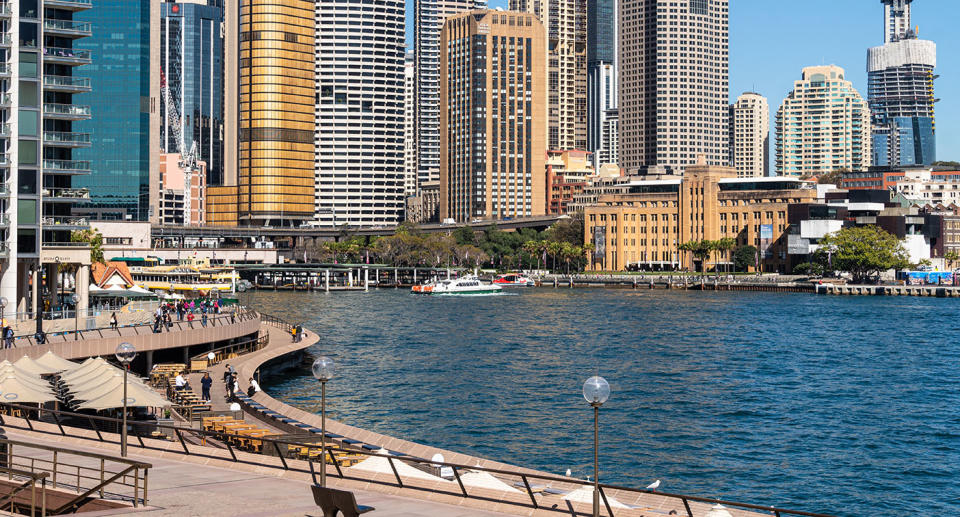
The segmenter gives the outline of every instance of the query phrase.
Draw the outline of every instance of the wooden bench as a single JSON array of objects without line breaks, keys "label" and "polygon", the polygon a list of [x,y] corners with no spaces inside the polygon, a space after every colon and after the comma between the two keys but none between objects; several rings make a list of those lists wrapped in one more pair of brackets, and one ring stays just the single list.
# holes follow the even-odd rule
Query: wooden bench
[{"label": "wooden bench", "polygon": [[369,506],[359,506],[352,492],[321,487],[318,485],[311,486],[315,502],[322,510],[325,517],[336,517],[338,510],[343,517],[357,517],[361,514],[369,512],[375,509]]}]

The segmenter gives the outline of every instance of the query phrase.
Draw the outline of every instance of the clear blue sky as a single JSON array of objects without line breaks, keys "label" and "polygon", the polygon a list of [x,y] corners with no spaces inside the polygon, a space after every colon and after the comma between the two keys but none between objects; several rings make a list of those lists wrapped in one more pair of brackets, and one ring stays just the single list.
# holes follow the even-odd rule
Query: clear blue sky
[{"label": "clear blue sky", "polygon": [[[866,52],[868,47],[883,44],[882,3],[878,0],[730,0],[730,92],[732,100],[743,91],[755,91],[769,98],[772,124],[775,111],[800,75],[802,67],[823,64],[835,64],[846,69],[848,78],[862,95],[866,97]],[[960,28],[956,25],[960,17],[960,0],[914,0],[913,5],[913,24],[920,26],[920,38],[935,41],[938,46],[938,62],[936,73],[941,76],[935,83],[936,97],[942,99],[936,106],[937,146],[938,160],[960,160]],[[411,49],[413,0],[407,0],[407,41]],[[507,0],[490,0],[490,6],[506,8]]]}]

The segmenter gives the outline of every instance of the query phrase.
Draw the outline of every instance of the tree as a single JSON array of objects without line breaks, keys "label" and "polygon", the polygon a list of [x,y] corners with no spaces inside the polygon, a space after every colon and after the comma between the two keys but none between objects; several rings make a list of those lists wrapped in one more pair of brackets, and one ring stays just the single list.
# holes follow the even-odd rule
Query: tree
[{"label": "tree", "polygon": [[[729,261],[730,255],[729,257],[730,252],[736,248],[737,244],[736,239],[729,237],[724,237],[714,242],[714,247],[717,252],[723,252],[726,259]],[[716,261],[718,265],[716,268],[717,276],[719,276],[719,260]]]},{"label": "tree", "polygon": [[901,242],[897,237],[876,226],[845,227],[837,232],[829,234],[821,240],[821,247],[831,254],[834,267],[838,270],[850,272],[855,282],[860,282],[878,279],[881,272],[891,269],[906,269],[910,267],[908,255]]},{"label": "tree", "polygon": [[960,169],[960,162],[954,161],[936,161],[931,165],[939,167],[947,167],[955,169]]},{"label": "tree", "polygon": [[734,251],[733,261],[735,270],[746,272],[752,266],[756,265],[756,258],[757,248],[751,245],[744,245],[737,247]]},{"label": "tree", "polygon": [[953,269],[953,266],[956,261],[960,260],[960,253],[954,250],[949,250],[944,255],[944,259],[946,260],[948,269]]},{"label": "tree", "polygon": [[102,247],[103,243],[103,237],[101,233],[92,229],[85,229],[71,232],[71,242],[84,242],[90,244],[90,259],[92,263],[104,262],[104,256]]},{"label": "tree", "polygon": [[793,269],[794,273],[799,274],[803,274],[815,277],[823,276],[824,268],[821,264],[814,262],[806,262],[795,265]]},{"label": "tree", "polygon": [[678,250],[692,253],[695,259],[700,262],[700,268],[701,272],[706,272],[706,261],[715,249],[715,242],[708,240],[701,240],[699,241],[689,241],[680,245]]}]

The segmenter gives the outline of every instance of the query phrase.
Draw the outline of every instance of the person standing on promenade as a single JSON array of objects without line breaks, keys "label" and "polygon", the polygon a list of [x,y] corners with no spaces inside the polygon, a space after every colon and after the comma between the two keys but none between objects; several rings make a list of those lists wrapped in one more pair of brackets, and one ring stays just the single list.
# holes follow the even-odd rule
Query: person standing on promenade
[{"label": "person standing on promenade", "polygon": [[211,396],[210,392],[213,380],[210,376],[209,372],[205,372],[201,380],[202,396],[203,402],[209,403],[211,400]]},{"label": "person standing on promenade", "polygon": [[113,312],[110,319],[110,325],[111,329],[116,330],[117,330],[118,324],[118,319],[116,313],[117,312]]},{"label": "person standing on promenade", "polygon": [[178,372],[175,378],[175,389],[178,391],[183,390],[186,386],[186,381],[182,374],[182,372]]}]

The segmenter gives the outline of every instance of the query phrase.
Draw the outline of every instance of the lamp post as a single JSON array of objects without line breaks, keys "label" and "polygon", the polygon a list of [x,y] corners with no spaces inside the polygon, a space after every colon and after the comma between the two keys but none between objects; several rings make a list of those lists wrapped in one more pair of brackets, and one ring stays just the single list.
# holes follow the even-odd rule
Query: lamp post
[{"label": "lamp post", "polygon": [[76,292],[71,295],[71,300],[74,305],[75,313],[75,341],[78,340],[78,331],[79,319],[80,317],[78,303],[80,301],[80,297]]},{"label": "lamp post", "polygon": [[607,381],[603,378],[599,376],[593,376],[585,381],[583,388],[583,396],[594,409],[594,482],[593,505],[593,517],[599,517],[599,503],[600,499],[599,484],[598,445],[598,429],[599,409],[606,401],[610,394],[610,387]]},{"label": "lamp post", "polygon": [[335,364],[331,357],[321,356],[314,361],[312,365],[312,372],[314,376],[321,384],[321,446],[320,487],[326,487],[326,444],[325,421],[325,390],[326,382],[333,378],[335,370]]},{"label": "lamp post", "polygon": [[4,315],[5,307],[6,307],[8,303],[8,299],[5,297],[0,297],[0,324],[4,324],[5,326],[4,319]]},{"label": "lamp post", "polygon": [[213,363],[215,358],[215,353],[211,351],[212,352],[209,352],[207,356],[208,360],[208,367],[209,367],[214,364]]},{"label": "lamp post", "polygon": [[123,382],[123,407],[121,437],[121,456],[126,458],[127,452],[127,374],[130,364],[136,356],[136,350],[134,346],[128,342],[124,342],[117,346],[115,353],[116,358],[123,366],[124,377]]}]

